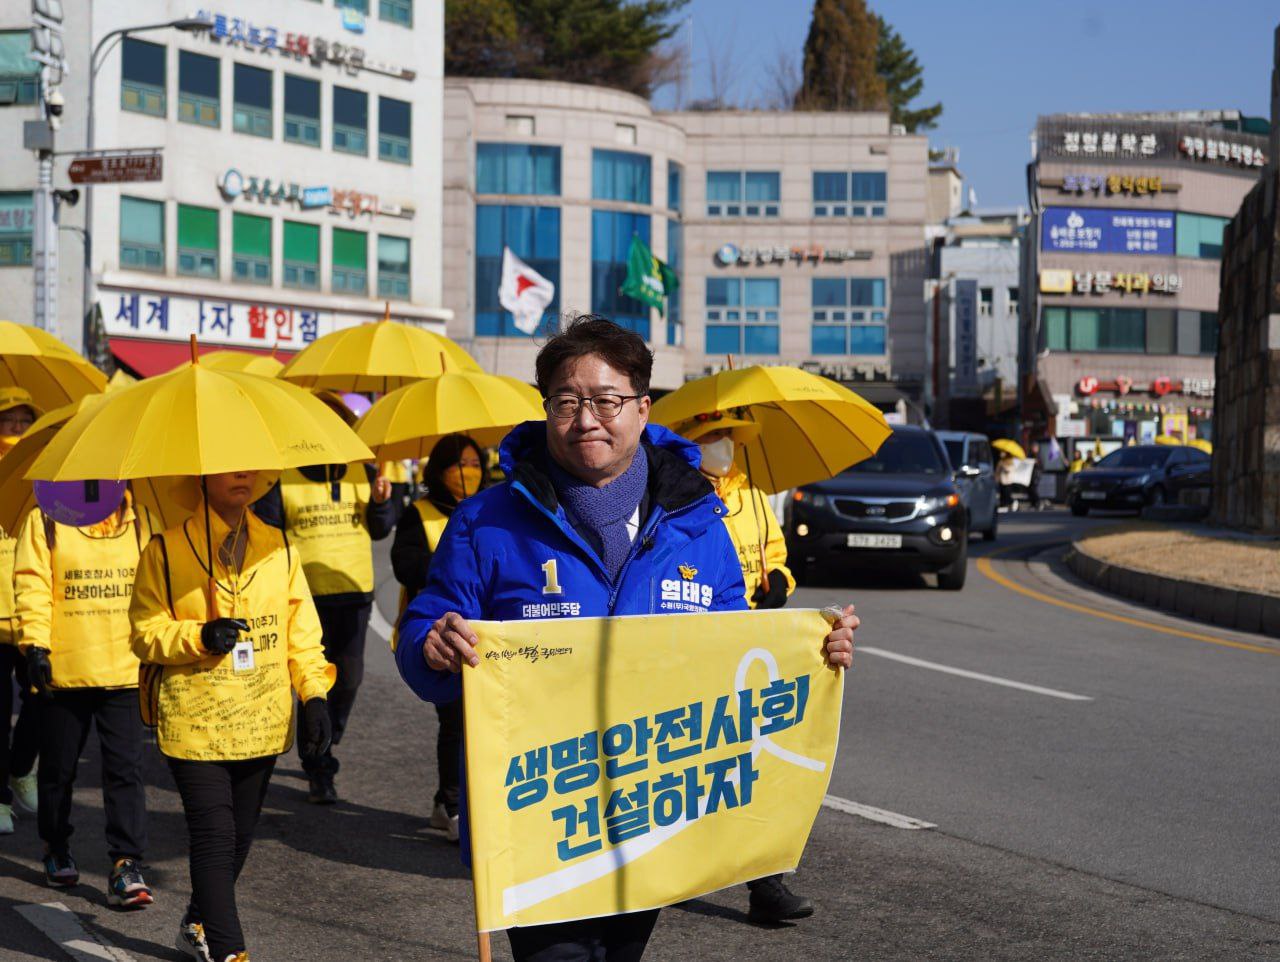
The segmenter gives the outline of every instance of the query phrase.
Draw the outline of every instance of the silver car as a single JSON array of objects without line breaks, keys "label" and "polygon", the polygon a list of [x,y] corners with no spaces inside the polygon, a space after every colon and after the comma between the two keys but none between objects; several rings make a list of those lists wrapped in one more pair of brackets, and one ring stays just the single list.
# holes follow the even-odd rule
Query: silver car
[{"label": "silver car", "polygon": [[954,472],[956,485],[968,512],[969,523],[968,530],[972,533],[981,532],[985,541],[994,541],[997,535],[998,519],[998,487],[994,473],[994,461],[989,439],[981,434],[950,431],[936,431],[938,438],[943,442]]}]

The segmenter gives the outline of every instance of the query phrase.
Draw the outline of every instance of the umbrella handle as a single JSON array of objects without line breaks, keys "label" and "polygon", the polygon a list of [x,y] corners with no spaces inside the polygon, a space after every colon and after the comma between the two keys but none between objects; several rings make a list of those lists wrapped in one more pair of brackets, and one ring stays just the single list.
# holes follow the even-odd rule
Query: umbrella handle
[{"label": "umbrella handle", "polygon": [[477,937],[478,959],[482,962],[492,962],[490,936],[488,932],[478,932]]}]

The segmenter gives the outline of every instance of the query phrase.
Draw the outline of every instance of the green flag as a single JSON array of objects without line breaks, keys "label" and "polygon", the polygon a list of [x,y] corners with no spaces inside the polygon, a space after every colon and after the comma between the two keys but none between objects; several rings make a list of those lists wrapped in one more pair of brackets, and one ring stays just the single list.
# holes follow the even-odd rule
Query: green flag
[{"label": "green flag", "polygon": [[655,257],[639,236],[635,235],[632,240],[628,256],[628,266],[626,279],[620,290],[622,294],[629,296],[658,309],[661,315],[665,316],[664,299],[674,295],[679,286],[678,277],[668,265]]}]

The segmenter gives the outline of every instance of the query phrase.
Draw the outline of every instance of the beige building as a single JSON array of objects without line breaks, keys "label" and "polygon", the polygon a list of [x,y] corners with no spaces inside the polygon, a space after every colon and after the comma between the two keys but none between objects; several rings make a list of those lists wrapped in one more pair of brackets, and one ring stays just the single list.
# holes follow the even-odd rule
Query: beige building
[{"label": "beige building", "polygon": [[[800,364],[852,383],[877,398],[918,397],[927,365],[923,297],[927,187],[927,140],[890,130],[887,115],[748,112],[654,113],[646,100],[616,91],[553,81],[447,79],[445,83],[444,216],[444,305],[454,313],[449,329],[487,367],[526,378],[545,329],[531,337],[516,330],[497,300],[504,246],[557,285],[546,325],[560,312],[600,312],[643,333],[656,352],[654,386],[665,390],[727,362]],[[663,315],[619,294],[633,235],[678,272],[681,284]]]},{"label": "beige building", "polygon": [[1031,241],[1026,247],[1027,289],[1021,367],[1027,418],[1046,418],[1054,407],[1057,433],[1147,437],[1187,427],[1198,436],[1211,437],[1222,231],[1263,169],[1267,138],[1249,129],[1258,124],[1233,111],[1142,114],[1058,115],[1039,118],[1033,178]]}]

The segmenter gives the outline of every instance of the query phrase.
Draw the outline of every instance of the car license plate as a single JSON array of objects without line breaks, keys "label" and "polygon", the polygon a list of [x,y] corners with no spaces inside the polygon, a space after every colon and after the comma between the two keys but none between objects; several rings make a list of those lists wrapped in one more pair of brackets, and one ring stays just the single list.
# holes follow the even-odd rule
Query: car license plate
[{"label": "car license plate", "polygon": [[1106,500],[1106,493],[1101,491],[1083,491],[1081,494],[1081,498],[1085,500]]},{"label": "car license plate", "polygon": [[896,549],[902,547],[902,536],[897,534],[848,534],[847,539],[847,547],[866,548]]}]

